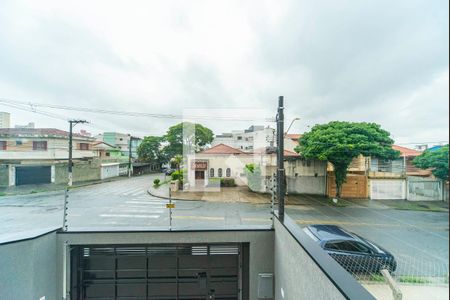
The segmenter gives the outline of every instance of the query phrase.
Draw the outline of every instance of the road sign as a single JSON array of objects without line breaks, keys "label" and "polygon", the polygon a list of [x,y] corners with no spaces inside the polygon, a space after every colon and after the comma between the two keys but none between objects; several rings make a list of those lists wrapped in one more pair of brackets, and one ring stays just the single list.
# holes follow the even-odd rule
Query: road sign
[{"label": "road sign", "polygon": [[175,208],[175,204],[173,203],[168,203],[167,205],[166,203],[166,208],[173,208],[171,209]]}]

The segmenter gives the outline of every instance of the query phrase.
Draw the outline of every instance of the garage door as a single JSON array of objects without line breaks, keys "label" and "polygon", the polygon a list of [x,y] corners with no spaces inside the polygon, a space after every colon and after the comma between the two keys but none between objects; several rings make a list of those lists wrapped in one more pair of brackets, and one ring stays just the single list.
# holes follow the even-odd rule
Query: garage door
[{"label": "garage door", "polygon": [[406,181],[404,180],[391,179],[383,180],[378,180],[372,179],[374,180],[370,180],[370,190],[371,194],[370,197],[371,199],[386,200],[393,200],[406,199]]},{"label": "garage door", "polygon": [[239,299],[240,283],[240,256],[241,248],[239,244],[227,244],[225,245],[167,245],[106,247],[78,246],[72,250],[72,262],[71,291],[72,299],[115,299],[119,300],[132,299],[188,299],[192,300],[201,299]]},{"label": "garage door", "polygon": [[37,184],[47,183],[51,183],[51,166],[17,166],[15,169],[15,176],[16,174],[15,183],[16,185]]}]

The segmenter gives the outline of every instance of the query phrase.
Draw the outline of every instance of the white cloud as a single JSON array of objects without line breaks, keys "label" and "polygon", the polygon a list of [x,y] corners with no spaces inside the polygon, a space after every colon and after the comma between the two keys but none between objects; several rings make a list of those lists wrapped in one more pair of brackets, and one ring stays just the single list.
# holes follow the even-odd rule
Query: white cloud
[{"label": "white cloud", "polygon": [[[78,1],[3,1],[0,11],[0,97],[39,102],[109,109],[181,114],[185,108],[259,108],[275,112],[278,95],[286,95],[286,113],[288,118],[300,116],[303,120],[295,124],[292,130],[305,130],[307,125],[338,119],[378,122],[402,142],[448,139],[448,1],[400,1],[320,1],[188,1],[91,1],[83,5]],[[138,119],[57,111],[61,115],[90,118],[98,130],[115,130],[137,134],[161,134],[174,120]],[[35,120],[39,126],[64,127],[63,122],[3,107],[13,113],[13,123],[24,123]],[[218,128],[217,123],[210,122],[211,127]]]}]

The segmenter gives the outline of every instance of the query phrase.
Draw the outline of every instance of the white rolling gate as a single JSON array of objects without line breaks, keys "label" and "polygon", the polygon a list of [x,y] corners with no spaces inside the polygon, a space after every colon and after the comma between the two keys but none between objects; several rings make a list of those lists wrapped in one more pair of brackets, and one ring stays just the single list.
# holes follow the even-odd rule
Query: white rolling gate
[{"label": "white rolling gate", "polygon": [[370,198],[377,200],[399,200],[406,199],[406,180],[402,179],[370,179]]},{"label": "white rolling gate", "polygon": [[443,183],[441,180],[430,178],[426,178],[415,176],[408,176],[407,183],[407,200],[416,201],[443,201],[443,193],[442,189],[443,187]]}]

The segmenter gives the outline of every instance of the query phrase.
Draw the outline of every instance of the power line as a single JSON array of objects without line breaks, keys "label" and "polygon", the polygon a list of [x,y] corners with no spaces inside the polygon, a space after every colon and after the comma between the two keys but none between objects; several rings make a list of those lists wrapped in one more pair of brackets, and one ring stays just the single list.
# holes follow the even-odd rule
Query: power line
[{"label": "power line", "polygon": [[140,112],[121,111],[101,109],[68,106],[62,105],[48,104],[38,103],[19,101],[2,98],[0,98],[0,102],[3,104],[7,103],[12,104],[26,105],[32,107],[44,107],[54,109],[84,112],[106,114],[123,116],[144,117],[150,118],[171,119],[185,119],[208,120],[235,121],[251,121],[272,122],[276,121],[272,118],[243,118],[216,116],[200,116],[202,115],[194,116],[185,115],[167,114],[163,114]]}]

